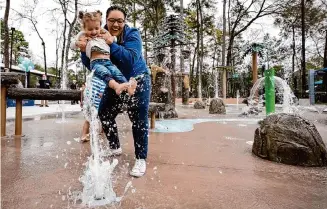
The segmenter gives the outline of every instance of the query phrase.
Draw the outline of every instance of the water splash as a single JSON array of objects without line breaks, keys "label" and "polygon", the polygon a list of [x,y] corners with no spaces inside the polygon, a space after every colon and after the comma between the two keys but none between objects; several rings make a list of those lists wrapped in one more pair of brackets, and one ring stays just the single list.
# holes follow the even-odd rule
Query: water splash
[{"label": "water splash", "polygon": [[90,207],[109,204],[117,202],[121,200],[121,197],[117,198],[116,194],[113,189],[112,176],[113,171],[118,163],[118,159],[113,159],[111,163],[110,160],[106,160],[104,157],[105,150],[101,143],[101,126],[100,121],[98,118],[98,112],[96,108],[92,104],[92,97],[97,95],[93,95],[92,86],[92,82],[93,72],[87,78],[86,88],[84,92],[84,98],[85,112],[86,116],[90,121],[90,142],[92,155],[88,159],[84,173],[80,178],[80,181],[83,185],[83,190],[80,196],[82,201],[82,205],[86,205]]},{"label": "water splash", "polygon": [[[276,112],[291,113],[296,113],[297,111],[294,100],[296,98],[287,82],[279,77],[275,76],[274,77],[275,86],[276,94],[276,101],[282,104],[280,105],[276,105]],[[244,113],[250,110],[252,111],[255,109],[257,113],[262,112],[263,112],[265,104],[264,95],[264,85],[265,87],[264,81],[265,77],[261,77],[263,78],[258,79],[252,88],[250,92],[250,97],[249,95],[248,102],[249,106],[244,109]]]},{"label": "water splash", "polygon": [[239,90],[237,90],[236,97],[237,101],[236,99],[237,107],[237,111],[239,108],[239,99],[240,95]]}]

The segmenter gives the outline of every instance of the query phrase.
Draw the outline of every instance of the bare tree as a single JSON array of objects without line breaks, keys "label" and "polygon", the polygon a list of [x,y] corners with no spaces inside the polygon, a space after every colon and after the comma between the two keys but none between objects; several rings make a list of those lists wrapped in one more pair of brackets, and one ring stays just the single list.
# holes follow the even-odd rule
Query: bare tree
[{"label": "bare tree", "polygon": [[[62,25],[59,20],[56,14],[54,9],[52,12],[52,20],[50,20],[56,24],[56,27],[52,32],[56,34],[56,39],[55,44],[56,42],[56,47],[55,51],[56,57],[55,63],[56,75],[57,78],[60,77],[59,64],[59,57],[60,53],[59,52],[63,37],[63,35],[60,29],[62,28]],[[58,80],[57,81],[58,83]]]},{"label": "bare tree", "polygon": [[203,19],[202,9],[200,0],[198,0],[198,5],[200,21],[200,41],[201,39],[200,46],[201,52],[199,62],[200,60],[199,79],[199,87],[198,87],[200,92],[199,93],[200,98],[202,98],[202,90],[201,92],[202,86],[202,81],[203,65],[204,48],[203,37],[203,31],[204,33],[203,24],[204,24]]},{"label": "bare tree", "polygon": [[6,71],[8,71],[9,67],[9,33],[8,22],[10,6],[10,0],[6,0],[6,5],[4,17],[4,62]]},{"label": "bare tree", "polygon": [[[33,0],[33,5],[27,6],[29,7],[24,7],[23,12],[19,12],[15,10],[14,10],[18,15],[21,18],[28,20],[32,25],[37,34],[41,41],[43,48],[44,56],[43,54],[44,64],[45,75],[47,75],[47,71],[46,52],[46,48],[44,40],[39,31],[37,25],[36,9],[38,4],[38,0]],[[25,3],[22,5],[28,5],[28,4],[25,0]]]},{"label": "bare tree", "polygon": [[231,67],[232,61],[232,51],[235,38],[243,32],[253,23],[258,19],[262,17],[270,15],[275,14],[280,11],[281,4],[279,1],[265,0],[252,0],[249,2],[245,0],[243,1],[237,0],[235,4],[231,7],[232,12],[231,21],[230,19],[231,26],[231,30],[229,36],[229,42],[227,52],[227,65]]},{"label": "bare tree", "polygon": [[[327,28],[326,26],[325,35],[325,43],[324,52],[324,56],[323,67],[326,68],[327,68]],[[327,10],[327,2],[323,0],[321,2],[326,8]],[[327,20],[326,21],[327,23]]]},{"label": "bare tree", "polygon": [[[225,65],[226,47],[226,0],[223,0],[223,28],[222,45],[222,58],[223,74],[222,78],[223,82],[222,86],[223,92],[223,98],[226,99],[226,94],[227,84],[226,79],[227,81],[226,70],[224,67]],[[229,17],[229,22],[230,22],[230,18]],[[230,23],[229,25],[230,28]],[[229,16],[229,14],[227,15]]]},{"label": "bare tree", "polygon": [[[84,6],[89,6],[99,4],[100,0],[86,1],[83,3],[81,3],[77,0],[55,0],[55,2],[59,4],[63,17],[64,21],[63,22],[63,27],[62,36],[63,38],[61,52],[61,73],[62,75],[59,74],[59,78],[60,76],[64,78],[63,80],[66,81],[66,76],[65,71],[68,67],[69,55],[71,39],[73,35],[74,30],[77,20],[78,12],[78,8]],[[73,15],[73,20],[70,20],[71,15]],[[64,89],[67,85],[63,83],[63,84]]]},{"label": "bare tree", "polygon": [[72,21],[73,22],[69,22],[67,19],[69,26],[69,28],[67,40],[67,44],[65,50],[66,50],[65,53],[65,69],[68,69],[68,64],[69,54],[71,39],[75,25],[76,21],[77,21],[78,11],[78,0],[74,0],[74,17]]}]

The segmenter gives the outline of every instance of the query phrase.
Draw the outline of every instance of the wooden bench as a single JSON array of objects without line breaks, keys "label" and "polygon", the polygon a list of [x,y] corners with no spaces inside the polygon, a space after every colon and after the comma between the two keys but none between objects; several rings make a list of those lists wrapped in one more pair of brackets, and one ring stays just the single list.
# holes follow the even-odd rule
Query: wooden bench
[{"label": "wooden bench", "polygon": [[15,135],[22,135],[22,103],[23,99],[42,100],[80,100],[81,95],[81,91],[73,90],[48,89],[30,88],[19,88],[11,86],[19,83],[19,74],[15,73],[1,73],[1,136],[6,136],[6,115],[7,97],[11,99],[16,99],[15,130]]},{"label": "wooden bench", "polygon": [[[6,115],[7,97],[11,99],[15,99],[16,101],[15,129],[15,135],[22,135],[22,103],[23,99],[44,100],[80,100],[81,93],[80,91],[72,90],[49,89],[29,88],[17,88],[11,86],[19,83],[19,74],[15,73],[1,73],[1,128],[1,136],[6,136]],[[158,111],[165,111],[165,103],[156,103],[150,102],[149,110],[151,118],[150,126],[151,130],[155,128],[155,116]]]}]

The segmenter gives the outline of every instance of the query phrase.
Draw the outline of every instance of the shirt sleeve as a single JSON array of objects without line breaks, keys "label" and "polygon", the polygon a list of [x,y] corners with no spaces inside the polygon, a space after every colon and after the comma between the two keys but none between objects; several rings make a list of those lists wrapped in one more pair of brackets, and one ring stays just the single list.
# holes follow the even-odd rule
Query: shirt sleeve
[{"label": "shirt sleeve", "polygon": [[75,38],[73,38],[71,42],[70,47],[72,50],[77,50],[78,49],[76,45],[76,43],[80,38],[81,36],[85,34],[83,31],[82,31],[78,33]]},{"label": "shirt sleeve", "polygon": [[125,39],[124,42],[124,46],[119,45],[115,42],[114,42],[110,45],[111,55],[112,56],[117,60],[122,63],[130,69],[134,66],[134,63],[138,60],[141,55],[142,51],[142,42],[140,34],[138,30],[134,28],[132,28],[133,32],[132,30]]},{"label": "shirt sleeve", "polygon": [[90,59],[87,57],[86,52],[81,52],[81,60],[84,66],[89,70],[90,70]]}]

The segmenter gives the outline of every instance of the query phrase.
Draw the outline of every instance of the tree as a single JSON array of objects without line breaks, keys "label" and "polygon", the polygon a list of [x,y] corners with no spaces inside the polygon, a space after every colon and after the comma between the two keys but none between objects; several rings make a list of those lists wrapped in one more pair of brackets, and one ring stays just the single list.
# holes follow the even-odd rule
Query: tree
[{"label": "tree", "polygon": [[[325,41],[324,52],[324,56],[323,67],[326,68],[327,68],[327,28],[325,25],[326,30],[325,28]],[[327,11],[327,5],[326,1],[322,0],[321,1],[321,2],[325,7]]]},{"label": "tree", "polygon": [[[13,40],[13,56],[14,54],[13,64],[17,64],[18,58],[20,56],[28,57],[28,51],[27,51],[29,44],[25,39],[24,34],[20,31],[16,29],[14,33],[13,32],[14,36],[12,38],[10,33],[9,39],[9,43],[11,46],[11,40]],[[4,37],[5,30],[4,21],[1,20],[1,37]],[[1,53],[3,54],[5,53],[4,44],[5,43],[1,42]]]},{"label": "tree", "polygon": [[246,0],[242,1],[241,0],[237,0],[231,4],[231,11],[230,26],[231,30],[230,30],[228,47],[227,52],[227,66],[230,66],[232,63],[232,51],[234,43],[235,37],[240,35],[252,24],[258,19],[262,17],[278,13],[280,11],[281,5],[280,1],[258,0],[252,0],[248,5]]},{"label": "tree", "polygon": [[[226,0],[223,0],[223,28],[222,45],[222,65],[223,67],[227,64],[225,62],[226,50]],[[225,68],[223,68],[223,98],[226,99],[227,81],[227,73]],[[230,21],[230,17],[228,20]],[[230,25],[229,26],[230,28]]]},{"label": "tree", "polygon": [[4,18],[4,36],[2,36],[4,39],[4,60],[5,68],[8,69],[9,69],[9,33],[8,22],[10,6],[10,0],[6,0],[6,6]]},{"label": "tree", "polygon": [[[281,28],[282,34],[281,34],[286,40],[289,36],[293,39],[291,40],[292,58],[292,82],[294,87],[296,88],[295,73],[297,54],[302,49],[302,58],[300,59],[302,67],[302,84],[302,88],[305,88],[305,82],[303,82],[303,79],[306,80],[306,71],[305,71],[307,64],[305,64],[306,61],[303,55],[304,55],[303,45],[306,39],[310,38],[312,42],[315,43],[316,53],[320,54],[319,51],[318,43],[323,41],[317,36],[325,31],[325,27],[324,20],[326,20],[326,11],[324,11],[322,6],[317,4],[317,2],[313,1],[306,1],[304,7],[300,4],[303,2],[299,1],[292,0],[290,1],[285,1],[282,8],[280,12],[277,16],[275,20],[275,24]],[[309,45],[305,46],[306,54],[310,56],[310,48],[313,47]],[[305,15],[303,21],[306,24],[302,25],[302,9],[306,9],[304,11]],[[302,39],[302,47],[297,40],[300,35]],[[311,61],[311,56],[306,59]]]},{"label": "tree", "polygon": [[47,76],[47,71],[46,52],[46,46],[44,40],[39,31],[37,25],[37,16],[36,11],[39,0],[33,0],[33,5],[30,5],[28,3],[26,0],[23,5],[28,5],[30,6],[24,7],[23,6],[22,12],[15,11],[18,15],[19,17],[27,20],[31,23],[41,42],[43,49],[44,55],[44,65],[45,73]]},{"label": "tree", "polygon": [[60,52],[59,54],[61,44],[62,44],[63,39],[63,35],[61,31],[62,25],[60,22],[60,18],[59,20],[57,16],[56,17],[55,11],[52,11],[52,19],[51,21],[55,23],[56,27],[56,28],[51,32],[56,34],[56,41],[55,39],[56,47],[55,52],[56,56],[55,65],[56,72],[55,70],[56,80],[56,84],[60,83],[60,75],[59,64],[59,60]]},{"label": "tree", "polygon": [[[193,56],[190,62],[190,81],[191,91],[198,97],[202,97],[202,94],[200,93],[200,89],[202,90],[201,84],[203,79],[202,78],[203,66],[205,65],[204,58],[208,56],[211,46],[214,48],[218,46],[214,44],[216,39],[214,38],[209,42],[204,38],[208,36],[213,37],[215,36],[216,27],[214,25],[214,14],[209,12],[214,11],[214,6],[215,2],[208,0],[195,0],[190,3],[188,8],[184,12],[186,15],[185,22],[187,26],[186,31],[187,38],[191,42],[195,42],[194,49],[191,49],[191,46],[189,46],[193,54]],[[203,42],[206,41],[206,43]]]},{"label": "tree", "polygon": [[252,74],[253,82],[252,80],[253,86],[257,80],[258,73],[257,64],[257,60],[258,56],[261,56],[262,58],[262,53],[264,46],[262,44],[256,43],[252,43],[245,52],[245,57],[247,54],[251,54],[252,56]]}]

